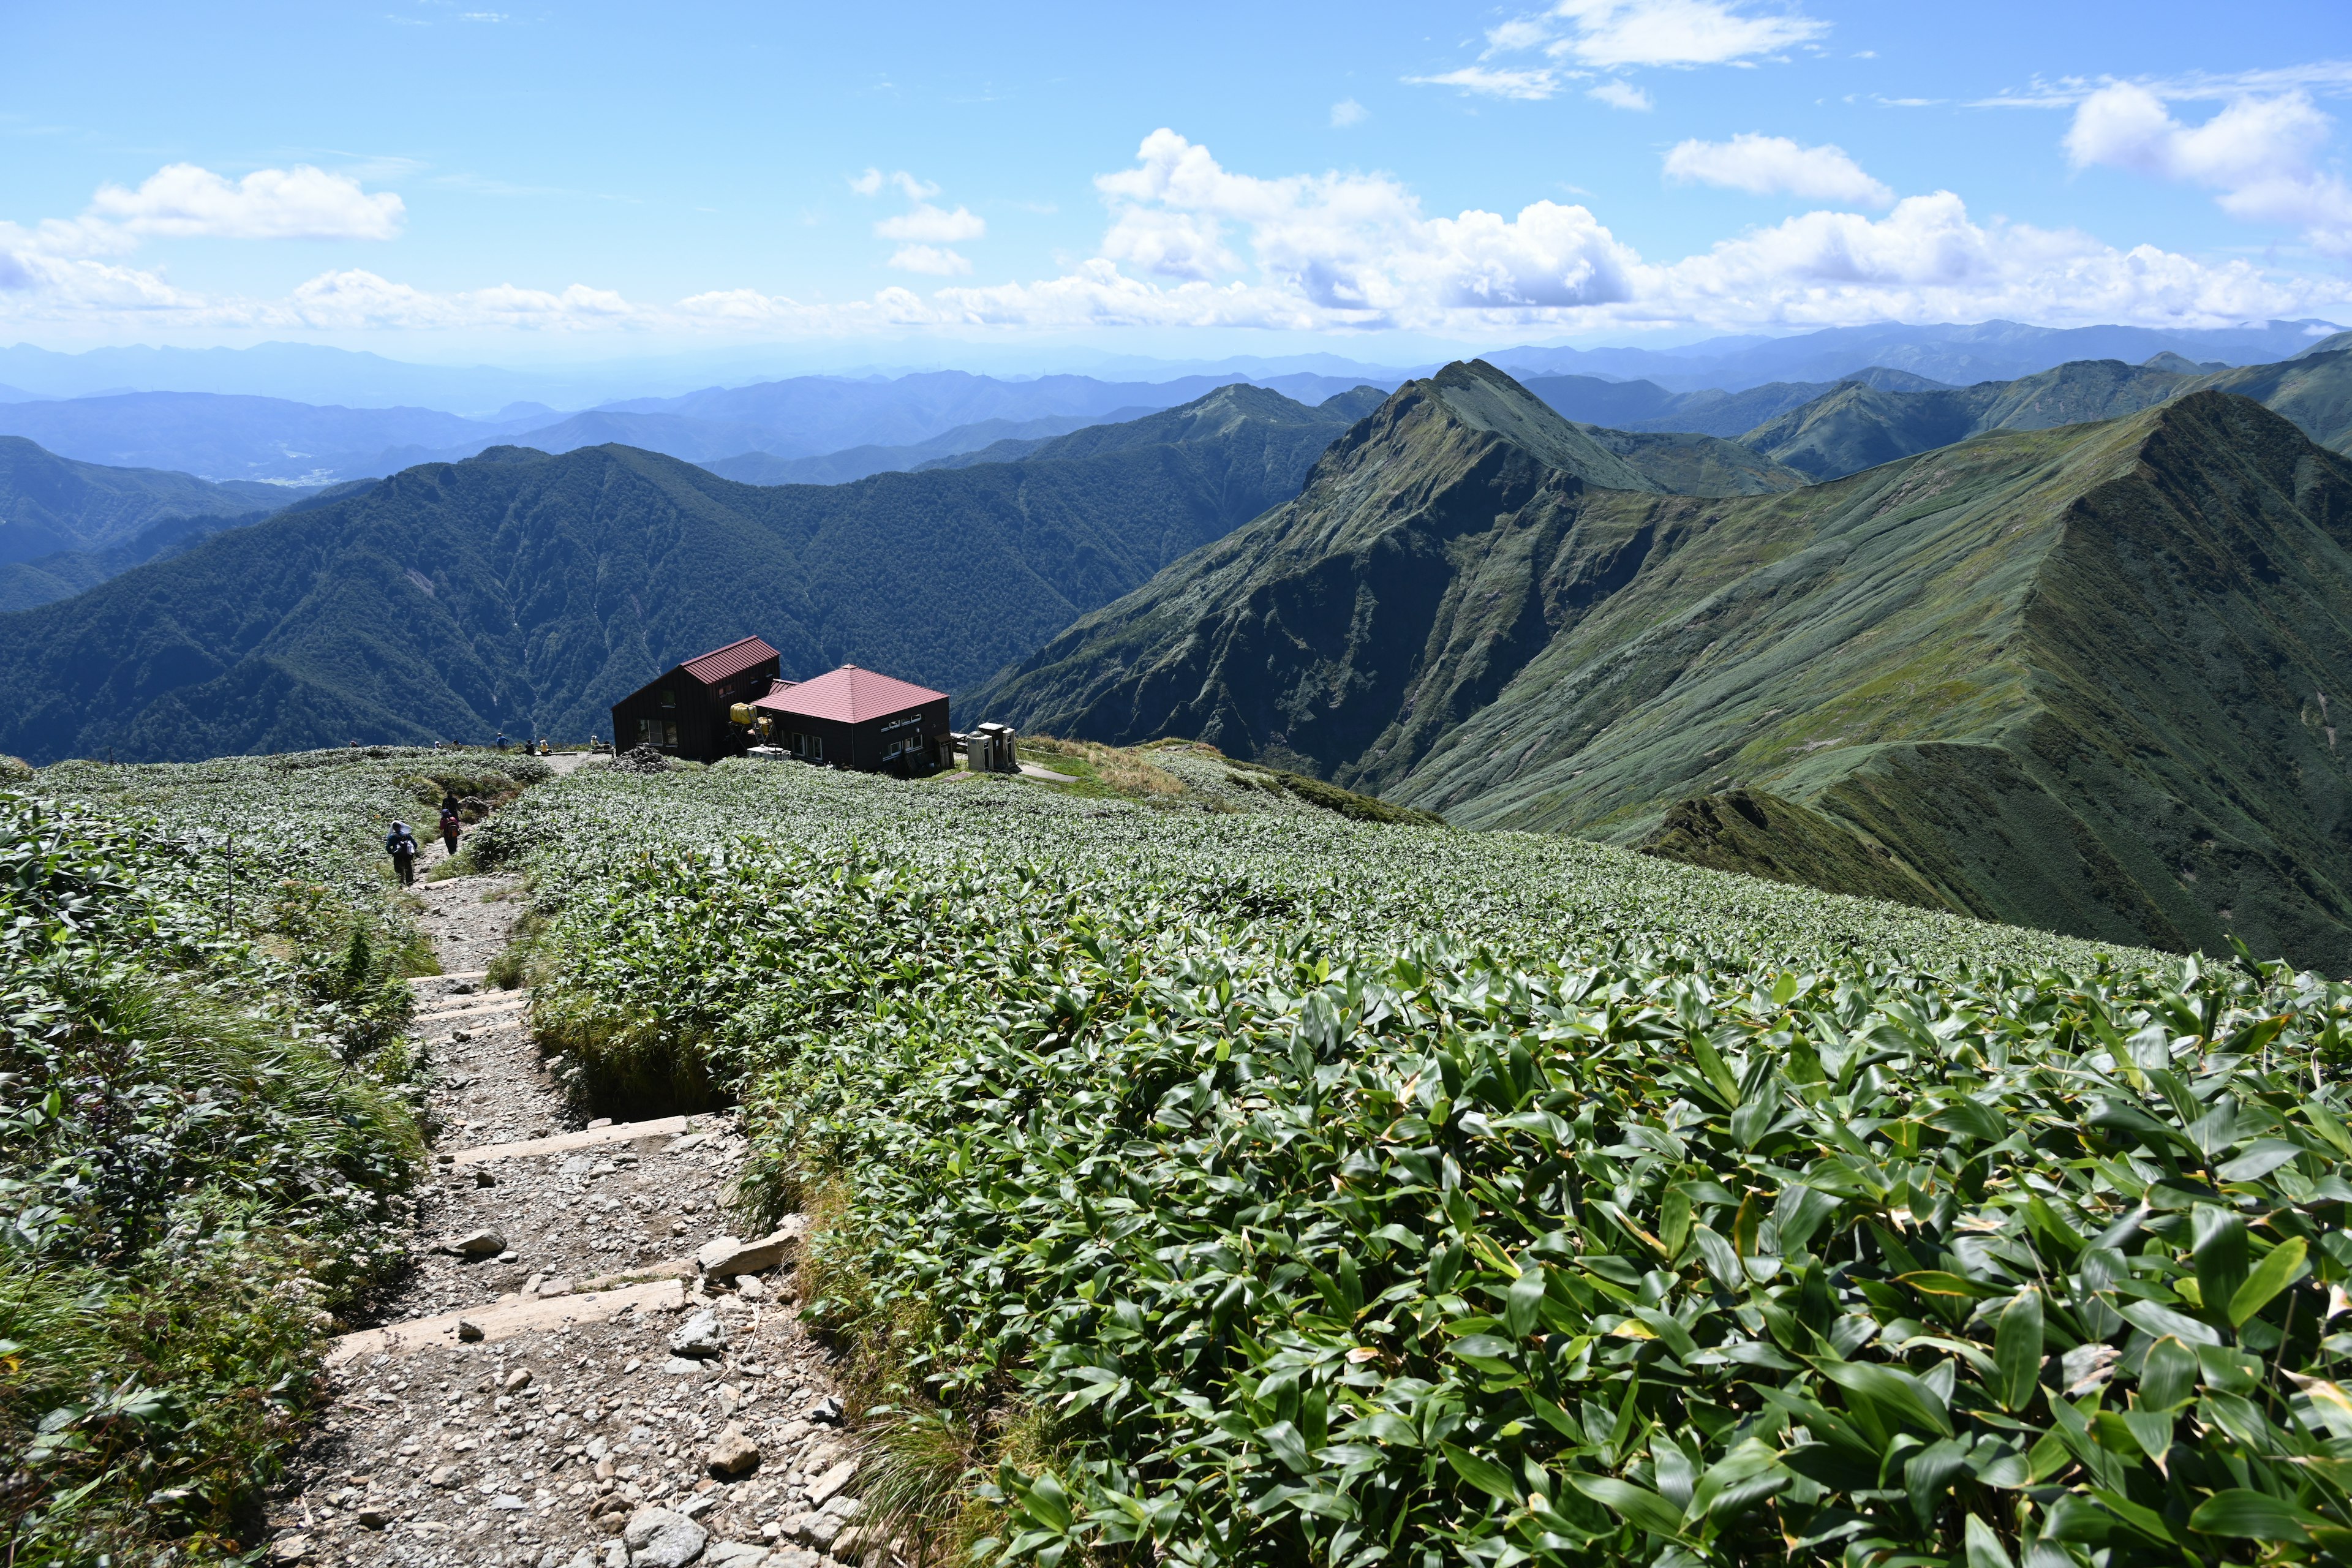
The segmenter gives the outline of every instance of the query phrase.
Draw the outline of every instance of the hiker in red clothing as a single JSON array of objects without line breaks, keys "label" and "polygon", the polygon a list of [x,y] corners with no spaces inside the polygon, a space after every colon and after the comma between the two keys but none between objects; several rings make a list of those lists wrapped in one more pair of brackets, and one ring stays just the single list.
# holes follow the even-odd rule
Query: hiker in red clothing
[{"label": "hiker in red clothing", "polygon": [[446,793],[439,810],[439,828],[445,843],[446,854],[453,856],[457,853],[461,826],[459,804],[453,793]]}]

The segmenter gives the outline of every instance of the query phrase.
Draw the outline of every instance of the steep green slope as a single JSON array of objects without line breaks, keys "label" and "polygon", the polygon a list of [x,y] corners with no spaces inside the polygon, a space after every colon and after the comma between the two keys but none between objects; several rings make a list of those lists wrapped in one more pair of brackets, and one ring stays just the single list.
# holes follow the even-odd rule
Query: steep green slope
[{"label": "steep green slope", "polygon": [[1887,391],[1851,383],[1742,435],[1740,444],[1817,479],[1832,479],[1999,429],[2033,429],[2118,417],[2167,400],[2197,384],[2197,377],[2113,361],[2077,362],[2016,381],[1982,383],[1971,387],[1926,392]]},{"label": "steep green slope", "polygon": [[[1266,469],[1289,476],[1286,495],[1296,492],[1310,465],[1337,436],[1380,407],[1389,395],[1367,384],[1307,409],[1259,388],[1238,384],[1183,407],[1120,424],[1098,425],[1050,441],[1003,444],[925,465],[929,468],[1004,460],[1019,452],[1038,459],[1074,458],[1157,442],[1217,443],[1230,450],[1242,450],[1244,427],[1259,432],[1247,445],[1262,450]],[[1806,479],[1733,442],[1689,433],[1638,433],[1570,421],[1567,429],[1539,438],[1567,443],[1562,462],[1637,488],[1705,495],[1763,493],[1797,487]],[[1470,375],[1449,397],[1475,401],[1486,396],[1483,381]],[[1539,411],[1530,416],[1548,428],[1558,422],[1543,420]],[[1479,366],[1478,376],[1500,376],[1489,367]]]},{"label": "steep green slope", "polygon": [[2250,397],[2288,418],[2314,440],[2336,451],[2352,451],[2352,353],[2313,353],[2282,363],[2215,370],[2167,354],[2138,367],[2110,360],[2074,362],[2026,378],[1939,391],[1905,391],[1846,384],[1742,434],[1739,443],[1818,479],[1830,479],[1996,430],[2041,428],[2114,418],[2205,388]]},{"label": "steep green slope", "polygon": [[0,563],[26,562],[62,552],[97,550],[123,542],[151,524],[171,517],[231,516],[269,510],[309,493],[307,489],[239,481],[217,485],[188,474],[159,469],[111,468],[59,457],[26,438],[0,436]]},{"label": "steep green slope", "polygon": [[1596,442],[1622,459],[1657,488],[1669,493],[1703,496],[1773,493],[1796,489],[1809,482],[1806,474],[1764,457],[1738,443],[1711,436],[1684,432],[1638,432],[1580,426]]},{"label": "steep green slope", "polygon": [[2254,399],[2294,423],[2315,442],[2341,454],[2352,455],[2352,341],[2343,347],[2307,354],[2284,363],[2224,371],[2204,380],[2200,384]]},{"label": "steep green slope", "polygon": [[[1191,441],[1146,443],[1080,457],[920,474],[889,473],[842,487],[738,485],[685,463],[619,447],[555,456],[502,447],[464,463],[420,466],[365,490],[219,536],[66,601],[0,618],[0,671],[23,696],[0,721],[0,750],[42,760],[81,753],[164,759],[367,741],[603,731],[609,703],[673,660],[752,631],[766,635],[800,675],[847,659],[949,689],[971,681],[1292,492],[1312,455],[1268,437],[1255,416],[1203,424]],[[1278,395],[1249,388],[1254,398],[1302,413]]]},{"label": "steep green slope", "polygon": [[[990,692],[993,711],[1029,726],[1115,742],[1174,732],[1432,810],[1461,826],[1539,827],[1652,846],[1689,858],[2118,942],[2219,948],[2229,931],[2305,963],[2352,968],[2352,847],[2345,843],[2347,782],[2327,710],[2352,677],[2352,468],[2252,402],[2206,392],[2109,424],[2000,433],[1794,493],[1717,501],[1604,491],[1475,439],[1399,394],[1349,465],[1328,459],[1301,498],[1073,627]],[[1759,821],[1727,801],[1744,789]]]},{"label": "steep green slope", "polygon": [[1830,382],[1775,381],[1729,393],[1717,387],[1674,394],[1649,381],[1614,383],[1582,375],[1529,376],[1521,383],[1570,420],[1632,431],[1693,433],[1733,438],[1849,384],[1858,384],[1887,392],[1943,391],[1947,384],[1906,372],[1871,365]]},{"label": "steep green slope", "polygon": [[127,538],[99,548],[58,552],[28,560],[0,564],[0,614],[26,609],[71,597],[133,567],[179,552],[222,531],[259,521],[268,512],[254,511],[237,515],[202,515],[192,517],[166,517]]},{"label": "steep green slope", "polygon": [[1393,719],[1424,666],[1455,672],[1449,702],[1412,709],[1413,724],[1433,737],[1484,705],[1549,633],[1524,593],[1460,603],[1449,584],[1507,531],[1524,576],[1528,539],[1571,521],[1601,484],[1656,494],[1625,460],[1489,366],[1472,362],[1405,385],[1324,453],[1297,499],[1180,563],[1137,594],[1080,621],[980,694],[979,706],[1019,717],[1024,727],[1126,745],[1162,734],[1188,734],[1237,755],[1330,778],[1357,759]]}]

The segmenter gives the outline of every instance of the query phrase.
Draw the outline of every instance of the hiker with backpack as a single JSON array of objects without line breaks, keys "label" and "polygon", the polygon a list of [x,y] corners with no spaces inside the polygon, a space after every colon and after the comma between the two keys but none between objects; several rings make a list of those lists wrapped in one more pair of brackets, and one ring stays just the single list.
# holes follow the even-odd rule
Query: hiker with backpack
[{"label": "hiker with backpack", "polygon": [[457,853],[461,828],[460,805],[453,793],[446,794],[439,809],[439,827],[445,845],[446,855],[453,856]]},{"label": "hiker with backpack", "polygon": [[394,821],[385,841],[386,851],[393,858],[401,884],[404,887],[413,885],[415,862],[421,847],[405,822]]}]

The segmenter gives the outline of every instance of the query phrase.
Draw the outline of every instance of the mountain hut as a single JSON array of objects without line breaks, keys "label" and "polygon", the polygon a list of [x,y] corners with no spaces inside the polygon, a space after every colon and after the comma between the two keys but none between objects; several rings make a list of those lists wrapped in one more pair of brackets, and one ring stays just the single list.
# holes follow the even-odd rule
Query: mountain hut
[{"label": "mountain hut", "polygon": [[665,753],[707,763],[743,752],[754,739],[747,730],[730,721],[730,708],[767,694],[778,685],[780,653],[754,635],[680,663],[614,705],[611,713],[616,752],[649,745]]},{"label": "mountain hut", "polygon": [[948,695],[850,664],[803,683],[776,682],[774,689],[749,704],[755,722],[773,745],[801,760],[859,771],[926,773],[952,762]]}]

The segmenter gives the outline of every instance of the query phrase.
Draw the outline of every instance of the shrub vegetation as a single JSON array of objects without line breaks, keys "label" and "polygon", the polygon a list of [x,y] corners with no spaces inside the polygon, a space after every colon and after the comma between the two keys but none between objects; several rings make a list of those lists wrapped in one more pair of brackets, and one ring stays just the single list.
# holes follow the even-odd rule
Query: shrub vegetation
[{"label": "shrub vegetation", "polygon": [[236,1557],[257,1486],[268,1480],[320,1395],[316,1354],[333,1313],[404,1258],[405,1198],[424,1146],[405,1087],[414,1067],[401,1036],[418,947],[379,867],[380,822],[406,808],[397,777],[415,763],[337,756],[236,761],[183,768],[66,764],[0,796],[0,1528],[14,1563],[198,1562]]},{"label": "shrub vegetation", "polygon": [[2333,1378],[2352,1251],[2343,986],[2273,963],[2169,959],[1690,869],[1568,841],[1051,798],[1006,780],[938,788],[734,763],[696,778],[581,778],[530,795],[491,831],[541,872],[541,1033],[589,1060],[658,1062],[742,1094],[758,1153],[748,1201],[817,1212],[814,1310],[856,1354],[882,1455],[874,1486],[899,1521],[984,1560],[1221,1563],[2104,1563],[2338,1560],[2352,1549],[2352,1400]]}]

